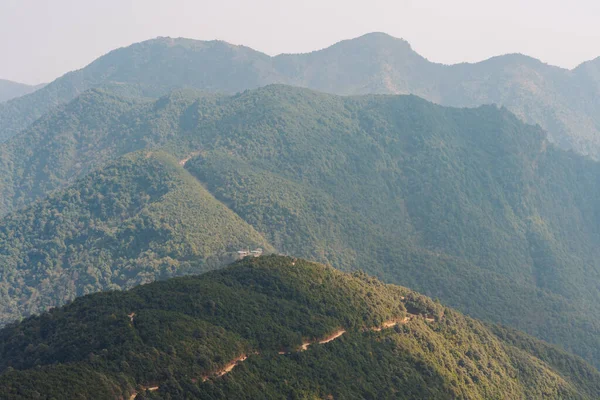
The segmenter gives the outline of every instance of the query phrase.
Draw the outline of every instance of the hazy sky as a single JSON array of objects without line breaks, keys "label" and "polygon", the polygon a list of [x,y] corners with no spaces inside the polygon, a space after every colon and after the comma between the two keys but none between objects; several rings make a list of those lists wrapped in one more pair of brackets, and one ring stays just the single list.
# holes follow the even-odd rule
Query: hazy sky
[{"label": "hazy sky", "polygon": [[205,40],[220,39],[236,44],[243,44],[272,55],[284,52],[306,52],[328,46],[338,41],[375,31],[381,31],[408,40],[416,51],[433,61],[448,63],[480,60],[496,55],[515,52],[525,53],[551,64],[571,68],[584,61],[600,57],[600,2],[596,0],[355,0],[206,0],[0,0],[0,78],[30,83],[49,81],[71,70],[80,68],[112,49],[158,36],[186,37]]}]

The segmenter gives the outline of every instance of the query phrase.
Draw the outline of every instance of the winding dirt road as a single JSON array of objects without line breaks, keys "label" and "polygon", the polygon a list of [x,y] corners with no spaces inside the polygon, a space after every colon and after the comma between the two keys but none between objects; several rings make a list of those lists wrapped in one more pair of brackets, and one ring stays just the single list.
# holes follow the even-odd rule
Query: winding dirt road
[{"label": "winding dirt road", "polygon": [[[236,366],[245,361],[249,357],[245,354],[242,354],[229,362],[222,368],[208,375],[202,377],[202,382],[222,377],[232,371]],[[373,327],[367,330],[378,332],[383,330],[392,328],[398,325],[406,324],[419,316],[414,314],[410,314],[402,319],[394,319],[386,321],[379,327]],[[343,329],[339,329],[327,337],[313,341],[305,341],[297,351],[306,351],[310,345],[317,344],[325,344],[333,341],[339,338],[347,332]],[[144,388],[144,390],[155,391],[159,389],[158,385],[153,387]],[[135,400],[138,394],[137,392],[130,395],[130,400]],[[433,318],[427,316],[423,319],[428,322],[434,322]],[[278,354],[283,355],[291,353],[288,353],[280,351]],[[259,354],[258,352],[253,354]]]}]

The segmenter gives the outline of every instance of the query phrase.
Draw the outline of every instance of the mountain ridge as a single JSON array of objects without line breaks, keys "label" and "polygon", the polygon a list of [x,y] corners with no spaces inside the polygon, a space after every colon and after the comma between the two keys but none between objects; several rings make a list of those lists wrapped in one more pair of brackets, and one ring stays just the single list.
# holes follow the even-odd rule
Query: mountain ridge
[{"label": "mountain ridge", "polygon": [[384,284],[362,273],[346,274],[329,267],[290,257],[264,256],[240,261],[224,269],[197,276],[172,279],[138,287],[125,292],[106,292],[82,297],[70,304],[0,330],[0,388],[15,399],[32,397],[41,392],[64,398],[89,395],[111,398],[180,397],[191,398],[322,397],[346,398],[354,396],[384,398],[534,398],[544,396],[574,399],[592,399],[600,394],[599,373],[580,359],[520,333],[500,327],[482,324],[406,288]]},{"label": "mountain ridge", "polygon": [[188,87],[214,92],[230,94],[271,84],[288,84],[341,95],[352,95],[373,93],[390,94],[413,94],[446,106],[469,107],[492,103],[504,106],[528,123],[539,124],[548,132],[551,139],[562,147],[594,157],[600,156],[600,103],[596,102],[600,89],[600,75],[593,61],[571,70],[561,69],[526,56],[516,55],[497,56],[480,62],[448,65],[431,62],[414,51],[408,42],[379,32],[336,43],[324,49],[308,53],[271,56],[244,46],[233,45],[222,41],[197,41],[190,39],[157,38],[114,50],[99,58],[84,68],[64,75],[40,91],[4,104],[0,108],[0,141],[13,136],[54,107],[69,101],[87,89],[109,85],[132,85],[136,95],[157,98],[176,88]]},{"label": "mountain ridge", "polygon": [[3,79],[0,79],[0,103],[8,101],[14,98],[17,98],[22,96],[33,92],[45,86],[45,84],[31,85],[26,84]]}]

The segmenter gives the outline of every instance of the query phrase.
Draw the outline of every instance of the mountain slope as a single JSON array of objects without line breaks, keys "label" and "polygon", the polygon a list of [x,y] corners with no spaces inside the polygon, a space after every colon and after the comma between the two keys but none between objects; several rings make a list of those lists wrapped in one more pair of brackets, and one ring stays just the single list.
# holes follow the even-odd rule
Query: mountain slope
[{"label": "mountain slope", "polygon": [[97,294],[78,299],[70,305],[0,330],[0,392],[16,398],[29,398],[41,393],[53,397],[138,398],[290,398],[349,398],[540,398],[591,399],[600,396],[600,374],[581,360],[521,334],[495,327],[491,328],[406,289],[383,284],[363,274],[346,275],[331,268],[294,259],[272,256],[246,260],[220,271],[141,286],[130,291]]},{"label": "mountain slope", "polygon": [[107,86],[131,95],[157,97],[175,88],[189,87],[214,92],[233,93],[274,83],[284,83],[337,94],[350,95],[375,93],[388,94],[414,94],[437,103],[449,106],[470,107],[493,103],[505,106],[527,123],[539,124],[549,132],[550,139],[563,147],[596,157],[600,155],[600,116],[598,60],[588,62],[571,71],[547,65],[529,57],[514,54],[496,57],[474,64],[443,65],[430,62],[415,52],[407,42],[381,33],[373,33],[355,39],[343,41],[323,50],[305,54],[291,54],[271,57],[243,46],[235,46],[219,41],[204,42],[185,39],[158,38],[113,51],[81,70],[69,73],[38,91],[0,106],[0,140],[6,140],[58,105],[66,103],[90,88]]},{"label": "mountain slope", "polygon": [[14,98],[20,97],[33,92],[39,89],[44,86],[44,84],[38,85],[29,85],[11,81],[0,79],[0,103],[5,102]]},{"label": "mountain slope", "polygon": [[[235,97],[231,115],[222,117],[222,130],[232,144],[212,153],[205,144],[203,153],[186,165],[217,197],[268,237],[280,250],[333,263],[336,267],[351,268],[353,263],[389,281],[401,283],[437,297],[479,317],[507,323],[564,346],[591,360],[598,361],[598,319],[599,239],[598,232],[600,173],[598,165],[550,147],[539,130],[523,126],[511,114],[488,107],[475,110],[440,109],[418,99],[406,97],[371,97],[344,100],[311,94],[300,96],[298,90],[261,90],[265,95],[258,101],[251,95]],[[289,189],[302,190],[302,197]],[[261,118],[244,119],[244,114]]]},{"label": "mountain slope", "polygon": [[[175,92],[156,101],[131,104],[129,100],[116,100],[109,92],[93,90],[66,106],[65,111],[48,115],[29,130],[1,147],[12,164],[2,167],[0,175],[7,182],[3,202],[8,209],[21,206],[120,155],[124,151],[158,147],[188,161],[185,166],[216,199],[257,231],[280,252],[327,262],[342,270],[360,268],[387,281],[408,286],[479,318],[506,324],[562,346],[596,364],[600,358],[600,305],[597,284],[600,280],[600,195],[600,165],[592,160],[560,150],[549,144],[542,129],[525,125],[507,110],[489,106],[472,109],[451,109],[434,105],[413,96],[369,96],[344,98],[285,86],[271,86],[229,97]],[[84,99],[94,105],[91,113],[78,105]],[[85,124],[62,123],[73,120]]]},{"label": "mountain slope", "polygon": [[219,41],[204,42],[185,39],[159,38],[112,51],[82,69],[68,73],[35,93],[0,105],[0,142],[10,138],[42,116],[56,107],[68,102],[89,89],[108,86],[112,91],[118,90],[132,97],[159,97],[177,88],[191,87],[208,91],[233,93],[246,88],[255,88],[279,80],[268,78],[272,72],[269,69],[270,57],[243,46],[235,46]]},{"label": "mountain slope", "polygon": [[171,157],[160,153],[141,153],[127,156],[90,174],[67,189],[53,193],[49,197],[15,213],[5,216],[0,223],[0,291],[1,295],[0,322],[4,323],[63,304],[76,296],[108,289],[130,288],[135,285],[173,276],[204,271],[224,264],[234,259],[235,252],[244,246],[258,246],[272,249],[257,232],[215,199]]},{"label": "mountain slope", "polygon": [[68,180],[72,180],[126,153],[144,148],[146,144],[138,145],[132,140],[131,135],[123,126],[131,120],[136,120],[135,111],[147,102],[118,97],[111,93],[99,91],[90,91],[38,121],[23,134],[0,146],[0,167],[3,171],[0,175],[1,196],[0,205],[2,213],[25,206],[33,199],[42,197]]}]

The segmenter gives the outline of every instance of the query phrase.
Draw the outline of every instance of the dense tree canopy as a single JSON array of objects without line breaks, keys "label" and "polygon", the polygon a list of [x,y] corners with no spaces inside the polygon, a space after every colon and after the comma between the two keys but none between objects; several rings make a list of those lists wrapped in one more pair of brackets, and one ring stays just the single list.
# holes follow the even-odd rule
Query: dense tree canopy
[{"label": "dense tree canopy", "polygon": [[98,291],[130,288],[135,285],[182,274],[197,273],[220,266],[235,259],[237,250],[245,246],[262,247],[267,251],[273,250],[260,234],[212,196],[170,156],[163,153],[144,152],[129,155],[92,173],[69,188],[53,193],[49,197],[4,218],[0,227],[0,322],[4,323],[63,304],[77,296]]},{"label": "dense tree canopy", "polygon": [[[592,399],[600,395],[600,374],[580,359],[522,334],[473,320],[405,288],[384,284],[362,273],[344,274],[332,268],[287,257],[266,256],[243,260],[223,270],[141,286],[126,292],[112,292],[84,296],[67,305],[0,330],[0,393],[13,399],[30,398],[41,395],[47,398],[73,398],[90,395],[96,398],[127,397],[137,392],[137,398],[198,399],[215,398],[390,398],[464,398],[477,399],[537,398]],[[341,328],[347,332],[325,344],[315,343]],[[236,365],[221,377],[219,371],[228,365]],[[304,351],[299,351],[302,343],[313,343]],[[400,322],[395,326],[383,324],[387,321]],[[247,359],[231,364],[245,354]]]},{"label": "dense tree canopy", "polygon": [[[599,366],[600,352],[599,294],[600,268],[600,164],[551,146],[540,128],[525,125],[506,110],[491,106],[474,109],[452,109],[436,106],[413,96],[371,96],[343,98],[285,86],[271,86],[229,97],[177,91],[156,101],[135,101],[104,90],[92,90],[39,121],[27,131],[1,146],[0,175],[2,204],[4,212],[20,208],[128,152],[159,148],[185,162],[185,167],[232,215],[237,214],[279,252],[325,262],[343,270],[362,269],[387,281],[411,287],[478,318],[503,323],[565,347]],[[6,290],[20,289],[23,284],[15,280]],[[46,244],[40,244],[35,251],[47,254]],[[16,242],[33,240],[14,234]],[[19,220],[18,211],[6,218]],[[100,283],[94,290],[111,287]]]}]

